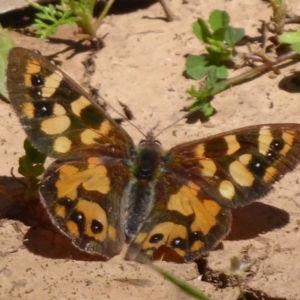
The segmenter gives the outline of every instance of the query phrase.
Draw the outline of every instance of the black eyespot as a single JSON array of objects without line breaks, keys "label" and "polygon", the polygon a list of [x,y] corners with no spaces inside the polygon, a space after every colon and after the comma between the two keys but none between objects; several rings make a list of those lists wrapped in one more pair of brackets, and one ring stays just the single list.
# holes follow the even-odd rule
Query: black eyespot
[{"label": "black eyespot", "polygon": [[277,159],[278,159],[278,154],[274,153],[276,152],[270,151],[266,154],[266,156],[268,160],[268,161],[272,163],[273,162]]},{"label": "black eyespot", "polygon": [[175,239],[171,242],[171,246],[174,248],[176,248],[185,249],[186,247],[186,240],[185,240],[181,238],[177,238]]},{"label": "black eyespot", "polygon": [[283,140],[275,139],[271,142],[270,147],[271,149],[278,152],[282,150],[284,147],[284,142]]},{"label": "black eyespot", "polygon": [[33,74],[31,77],[31,82],[33,86],[43,86],[45,82],[44,83],[44,79],[41,75],[37,74]]},{"label": "black eyespot", "polygon": [[102,223],[97,220],[93,219],[95,220],[92,220],[91,229],[94,234],[101,233],[103,231],[103,227]]},{"label": "black eyespot", "polygon": [[149,242],[152,243],[157,243],[159,242],[163,239],[164,235],[162,234],[155,234],[150,238]]},{"label": "black eyespot", "polygon": [[248,167],[253,173],[259,177],[263,177],[265,175],[265,171],[268,166],[269,168],[269,164],[266,162],[258,158],[253,158],[251,162],[249,163]]},{"label": "black eyespot", "polygon": [[85,218],[83,214],[83,213],[74,210],[71,215],[70,218],[70,219],[78,225],[78,227],[80,227],[84,226],[85,222]]},{"label": "black eyespot", "polygon": [[37,99],[42,99],[42,90],[41,92],[40,88],[35,88],[37,87],[32,88],[32,86],[29,90],[28,88],[28,92],[32,98]]},{"label": "black eyespot", "polygon": [[53,108],[55,104],[56,103],[50,102],[35,102],[34,105],[35,110],[34,113],[35,117],[39,118],[40,117],[47,117],[52,116],[53,112]]}]

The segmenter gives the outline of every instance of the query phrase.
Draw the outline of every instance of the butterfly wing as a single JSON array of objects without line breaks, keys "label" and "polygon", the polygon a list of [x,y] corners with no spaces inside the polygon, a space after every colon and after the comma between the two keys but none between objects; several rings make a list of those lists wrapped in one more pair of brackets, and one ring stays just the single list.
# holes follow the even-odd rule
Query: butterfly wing
[{"label": "butterfly wing", "polygon": [[130,245],[126,254],[126,259],[144,262],[146,257],[151,260],[156,257],[156,252],[161,247],[167,247],[173,249],[185,262],[192,261],[204,254],[216,246],[229,232],[231,223],[231,213],[230,209],[221,207],[216,201],[201,191],[201,189],[193,183],[182,179],[174,174],[163,175],[159,177],[155,186],[153,196],[155,200],[153,207],[144,223]]},{"label": "butterfly wing", "polygon": [[23,48],[14,48],[9,52],[7,72],[7,88],[10,100],[32,144],[43,153],[58,159],[46,171],[41,181],[40,189],[41,199],[53,222],[65,235],[72,239],[74,245],[80,249],[92,253],[97,253],[108,259],[120,252],[125,240],[124,235],[122,205],[122,195],[129,178],[128,162],[134,149],[133,141],[127,133],[95,103],[89,97],[74,81],[40,55]]},{"label": "butterfly wing", "polygon": [[154,191],[154,205],[146,220],[130,246],[126,256],[129,259],[143,260],[145,256],[152,259],[156,251],[162,246],[166,246],[172,249],[185,261],[192,261],[217,245],[229,232],[231,219],[230,208],[242,206],[262,197],[270,191],[274,182],[293,169],[300,162],[300,124],[270,124],[244,128],[179,145],[169,150],[164,156],[162,170],[157,180]]},{"label": "butterfly wing", "polygon": [[125,130],[114,121],[98,104],[94,102],[84,90],[69,77],[42,56],[27,49],[16,47],[9,52],[7,72],[7,88],[10,100],[32,144],[43,153],[54,158],[69,158],[87,156],[95,154],[113,157],[128,157],[134,146],[132,140]]},{"label": "butterfly wing", "polygon": [[280,179],[286,173],[294,169],[300,160],[300,124],[267,124],[247,127],[220,134],[209,138],[195,141],[176,146],[169,151],[166,156],[167,165],[169,170],[201,187],[202,191],[217,201],[220,205],[231,208],[245,205],[266,195],[272,188],[272,184]]},{"label": "butterfly wing", "polygon": [[46,171],[41,182],[40,191],[43,203],[47,209],[52,221],[66,236],[70,238],[75,246],[84,251],[95,254],[99,254],[108,259],[120,253],[125,242],[124,229],[124,214],[122,211],[122,196],[129,179],[129,173],[124,164],[116,160],[106,159],[102,159],[98,157],[91,157],[78,159],[67,162],[54,162]]}]

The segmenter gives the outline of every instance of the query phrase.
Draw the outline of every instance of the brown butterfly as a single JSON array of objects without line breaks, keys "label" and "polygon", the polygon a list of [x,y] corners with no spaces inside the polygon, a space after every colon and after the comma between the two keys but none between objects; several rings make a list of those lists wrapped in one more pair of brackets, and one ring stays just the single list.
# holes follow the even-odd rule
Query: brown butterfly
[{"label": "brown butterfly", "polygon": [[46,171],[41,181],[40,191],[41,199],[53,222],[62,232],[72,240],[74,245],[83,251],[99,254],[108,259],[120,253],[125,243],[129,243],[126,259],[141,261],[145,257],[151,260],[161,246],[171,249],[185,261],[192,261],[213,248],[228,234],[231,224],[231,209],[248,204],[266,195],[272,188],[272,184],[297,165],[300,159],[300,124],[270,124],[247,127],[178,145],[165,152],[159,143],[151,133],[136,147],[127,132],[93,101],[85,91],[63,72],[46,60],[43,56],[23,48],[14,48],[9,52],[7,72],[7,88],[10,100],[30,140],[36,148],[45,154],[56,159]]}]

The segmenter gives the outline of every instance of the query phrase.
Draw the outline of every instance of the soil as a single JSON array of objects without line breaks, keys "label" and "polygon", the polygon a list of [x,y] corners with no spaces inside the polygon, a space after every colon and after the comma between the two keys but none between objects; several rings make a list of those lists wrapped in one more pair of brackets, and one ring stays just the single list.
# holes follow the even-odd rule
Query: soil
[{"label": "soil", "polygon": [[[204,47],[192,34],[192,23],[199,17],[207,19],[213,9],[225,10],[230,14],[232,26],[245,28],[247,36],[251,36],[259,47],[261,40],[259,31],[263,20],[268,21],[272,10],[267,1],[254,0],[210,1],[187,0],[167,2],[180,20],[168,23],[159,2],[142,9],[109,15],[99,30],[105,45],[93,58],[94,65],[87,70],[82,62],[87,60],[89,50],[75,52],[71,47],[64,51],[73,41],[75,28],[62,27],[51,41],[43,41],[28,35],[12,32],[16,45],[38,50],[44,55],[60,54],[53,58],[61,62],[61,68],[75,80],[88,89],[89,85],[98,90],[108,103],[118,111],[123,111],[118,101],[128,106],[133,115],[132,123],[145,133],[152,129],[156,134],[183,116],[181,109],[192,103],[185,91],[190,87],[199,83],[184,77],[186,55],[203,53]],[[147,266],[133,261],[124,261],[123,253],[106,262],[76,250],[69,241],[47,225],[35,220],[43,212],[19,210],[23,207],[2,191],[0,202],[0,261],[0,299],[142,299],[189,299],[191,298]],[[233,223],[231,233],[217,248],[196,262],[185,264],[158,261],[157,265],[206,293],[213,299],[239,299],[239,290],[233,277],[223,274],[229,267],[231,257],[236,256],[254,264],[241,284],[247,293],[247,299],[300,299],[300,229],[299,183],[300,171],[299,166],[295,171],[286,175],[266,197],[250,205],[233,211]],[[204,123],[198,121],[188,124],[183,120],[162,133],[159,138],[165,149],[184,142],[237,128],[264,123],[298,122],[300,113],[299,98],[299,86],[296,82],[299,64],[293,64],[281,69],[277,76],[263,75],[242,85],[236,86],[216,96],[212,101],[217,113]],[[11,173],[17,174],[18,159],[23,155],[23,141],[26,136],[9,104],[1,103],[0,116],[2,120],[0,160],[1,167],[0,188],[6,187],[11,194],[23,186]],[[123,126],[137,143],[144,137],[129,122],[122,122]],[[299,1],[294,0],[289,3],[296,14],[300,14]],[[121,117],[108,106],[108,113],[117,118]],[[232,76],[241,71],[232,70]],[[90,73],[90,68],[95,68],[94,72]]]}]

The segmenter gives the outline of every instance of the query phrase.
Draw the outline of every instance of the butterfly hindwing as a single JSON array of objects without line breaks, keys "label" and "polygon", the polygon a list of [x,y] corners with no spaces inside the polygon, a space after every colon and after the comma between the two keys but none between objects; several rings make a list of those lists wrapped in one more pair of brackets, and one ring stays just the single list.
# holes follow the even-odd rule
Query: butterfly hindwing
[{"label": "butterfly hindwing", "polygon": [[126,258],[132,260],[143,261],[145,256],[149,259],[157,258],[154,253],[162,247],[167,247],[171,249],[186,262],[191,261],[206,253],[217,245],[229,232],[231,223],[231,212],[229,209],[222,207],[213,199],[202,192],[200,187],[173,174],[170,174],[159,177],[154,190],[154,196],[155,201],[152,209],[146,220],[127,251]]},{"label": "butterfly hindwing", "polygon": [[96,157],[90,157],[87,159],[78,159],[67,162],[54,162],[46,171],[41,182],[40,191],[42,202],[47,209],[51,217],[54,224],[66,235],[70,238],[75,246],[84,251],[95,254],[99,254],[108,259],[119,253],[121,250],[125,241],[124,230],[124,213],[122,210],[122,195],[129,179],[129,173],[127,168],[120,162],[111,159],[107,160]]}]

